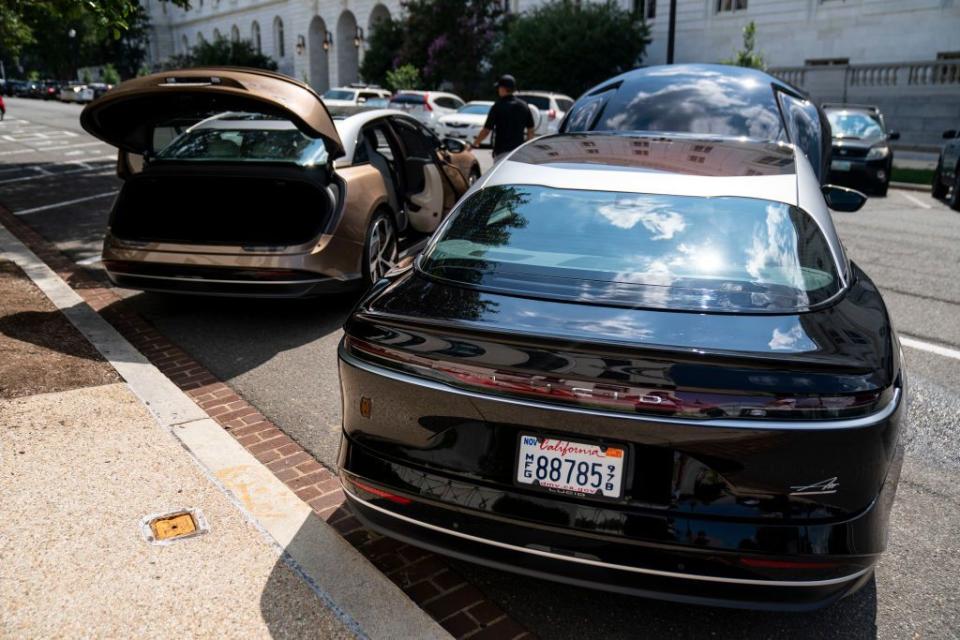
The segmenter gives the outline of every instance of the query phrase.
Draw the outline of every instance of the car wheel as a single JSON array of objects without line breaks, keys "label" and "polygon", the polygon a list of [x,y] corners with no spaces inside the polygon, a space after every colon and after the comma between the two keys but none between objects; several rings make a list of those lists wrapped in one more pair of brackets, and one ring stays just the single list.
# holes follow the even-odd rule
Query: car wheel
[{"label": "car wheel", "polygon": [[940,163],[938,163],[933,176],[931,191],[932,196],[937,199],[942,199],[946,196],[947,188],[943,183]]},{"label": "car wheel", "polygon": [[364,256],[364,280],[368,287],[379,280],[390,269],[398,262],[398,248],[396,227],[391,216],[383,212],[378,212],[374,216],[367,233]]},{"label": "car wheel", "polygon": [[481,173],[479,167],[475,166],[471,168],[468,178],[468,185],[472,186],[475,183],[480,179]]},{"label": "car wheel", "polygon": [[960,211],[960,168],[954,172],[954,181],[948,201],[948,205],[955,210]]},{"label": "car wheel", "polygon": [[876,195],[880,197],[885,197],[887,194],[889,186],[889,180],[886,180],[878,185],[876,189]]}]

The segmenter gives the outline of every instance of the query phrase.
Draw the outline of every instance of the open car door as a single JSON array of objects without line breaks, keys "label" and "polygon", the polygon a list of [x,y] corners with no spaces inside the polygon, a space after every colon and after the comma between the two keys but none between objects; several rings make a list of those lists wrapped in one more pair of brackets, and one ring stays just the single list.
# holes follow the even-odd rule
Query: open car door
[{"label": "open car door", "polygon": [[264,70],[240,68],[197,68],[167,71],[125,81],[84,108],[80,117],[81,124],[86,131],[119,149],[118,173],[136,172],[140,162],[134,157],[150,154],[162,147],[177,131],[218,113],[248,111],[288,120],[307,136],[323,140],[331,160],[343,155],[343,147],[330,115],[320,98],[310,87],[292,78]]},{"label": "open car door", "polygon": [[391,118],[391,123],[401,142],[404,154],[402,165],[405,181],[405,207],[410,224],[416,230],[423,233],[430,233],[440,224],[445,207],[445,180],[436,161],[436,139],[417,123],[405,117]]}]

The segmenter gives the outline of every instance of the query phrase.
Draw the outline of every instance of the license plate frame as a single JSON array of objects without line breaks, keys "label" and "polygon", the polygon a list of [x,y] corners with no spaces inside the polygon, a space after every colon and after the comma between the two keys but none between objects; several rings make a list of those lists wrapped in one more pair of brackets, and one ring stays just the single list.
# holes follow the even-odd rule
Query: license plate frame
[{"label": "license plate frame", "polygon": [[[612,502],[622,502],[626,494],[626,485],[630,472],[632,459],[629,446],[619,443],[611,443],[588,438],[572,439],[562,436],[524,431],[518,434],[514,457],[513,482],[516,486],[545,493]],[[613,494],[605,494],[603,485],[593,493],[566,486],[550,486],[542,484],[533,477],[533,481],[524,481],[521,476],[524,471],[524,438],[534,438],[538,447],[544,441],[551,443],[563,443],[584,448],[596,448],[606,453],[618,451],[620,456],[604,456],[603,464],[614,464],[617,468],[615,473],[618,475]],[[547,458],[554,457],[558,452],[551,451],[546,453]],[[579,463],[579,457],[575,454],[569,457]],[[605,472],[602,482],[607,483]],[[562,481],[560,485],[567,485]],[[565,456],[559,456],[562,460]]]},{"label": "license plate frame", "polygon": [[852,167],[852,162],[845,160],[831,160],[831,169],[836,171],[847,172],[851,171]]}]

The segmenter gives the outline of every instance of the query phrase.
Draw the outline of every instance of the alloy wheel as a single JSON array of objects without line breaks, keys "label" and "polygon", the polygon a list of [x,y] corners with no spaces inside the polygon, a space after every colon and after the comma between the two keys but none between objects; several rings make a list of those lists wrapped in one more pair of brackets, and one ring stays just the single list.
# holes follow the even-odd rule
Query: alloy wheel
[{"label": "alloy wheel", "polygon": [[371,284],[377,281],[396,264],[398,256],[398,250],[396,232],[390,218],[382,214],[377,217],[372,225],[369,233],[367,259],[368,280]]}]

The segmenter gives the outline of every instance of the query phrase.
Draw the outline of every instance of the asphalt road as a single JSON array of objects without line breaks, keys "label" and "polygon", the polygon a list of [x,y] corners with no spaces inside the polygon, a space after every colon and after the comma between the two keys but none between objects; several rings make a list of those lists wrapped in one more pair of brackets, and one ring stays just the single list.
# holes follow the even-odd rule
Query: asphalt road
[{"label": "asphalt road", "polygon": [[[960,438],[960,359],[949,354],[960,349],[960,215],[923,192],[891,190],[886,198],[873,198],[861,212],[834,215],[849,255],[880,285],[900,335],[917,340],[904,348],[910,377],[910,423],[906,437],[907,457],[896,503],[889,551],[882,559],[874,582],[858,594],[818,613],[800,615],[764,614],[672,605],[566,587],[458,563],[459,568],[515,617],[544,638],[622,637],[815,637],[960,638]],[[349,295],[298,302],[265,302],[166,296],[128,292],[128,301],[157,326],[235,388],[325,464],[334,466],[339,435],[340,405],[335,356],[341,323],[355,299]],[[84,134],[77,123],[77,106],[9,98],[7,119],[0,126],[0,201],[75,260],[100,274],[97,258],[113,192],[119,189],[110,148]]]}]

